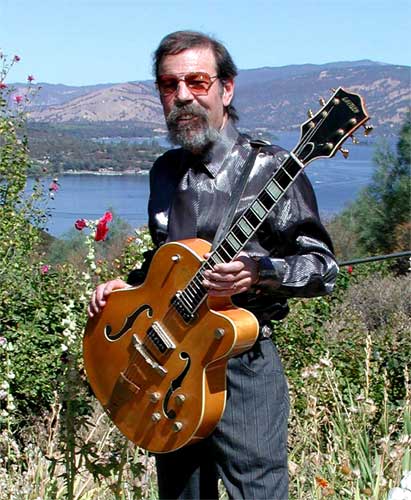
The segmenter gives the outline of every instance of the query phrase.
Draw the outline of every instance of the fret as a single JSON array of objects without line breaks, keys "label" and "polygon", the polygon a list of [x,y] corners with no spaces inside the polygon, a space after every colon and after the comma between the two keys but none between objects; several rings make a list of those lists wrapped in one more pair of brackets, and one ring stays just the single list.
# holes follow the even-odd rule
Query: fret
[{"label": "fret", "polygon": [[294,161],[288,161],[286,165],[283,166],[283,169],[287,172],[290,177],[294,179],[301,171],[302,170],[300,166]]},{"label": "fret", "polygon": [[292,180],[282,168],[280,168],[275,175],[275,180],[279,185],[282,189],[284,192],[292,182]]},{"label": "fret", "polygon": [[211,267],[215,266],[213,265],[216,264],[223,263],[225,262],[221,256],[219,255],[217,251],[215,251],[210,258],[209,261],[212,260],[213,262]]},{"label": "fret", "polygon": [[268,184],[266,188],[266,190],[269,194],[274,200],[278,200],[281,196],[283,192],[279,187],[277,183],[273,180],[271,180]]},{"label": "fret", "polygon": [[235,236],[238,240],[243,246],[246,242],[247,240],[247,236],[239,227],[237,223],[233,228],[232,231]]},{"label": "fret", "polygon": [[231,231],[227,236],[227,240],[236,252],[240,250],[242,246],[240,242]]},{"label": "fret", "polygon": [[[250,208],[254,214],[258,217],[258,222],[260,222],[263,220],[267,213],[267,211],[263,205],[262,205],[258,199],[251,205],[251,207]],[[256,223],[252,225],[256,226]]]},{"label": "fret", "polygon": [[251,209],[253,207],[251,207],[244,212],[244,216],[249,223],[255,228],[257,228],[259,225],[262,219],[257,216]]},{"label": "fret", "polygon": [[223,241],[219,247],[219,249],[223,250],[227,255],[228,257],[228,261],[226,258],[224,262],[228,262],[232,260],[232,259],[235,255],[235,251],[234,250],[229,244],[227,241]]},{"label": "fret", "polygon": [[267,213],[270,211],[275,204],[275,202],[271,197],[267,191],[263,191],[259,196],[259,201],[263,204],[266,209]]},{"label": "fret", "polygon": [[238,227],[242,230],[247,237],[248,238],[252,233],[253,232],[253,228],[248,222],[245,218],[244,215],[239,221],[238,223]]}]

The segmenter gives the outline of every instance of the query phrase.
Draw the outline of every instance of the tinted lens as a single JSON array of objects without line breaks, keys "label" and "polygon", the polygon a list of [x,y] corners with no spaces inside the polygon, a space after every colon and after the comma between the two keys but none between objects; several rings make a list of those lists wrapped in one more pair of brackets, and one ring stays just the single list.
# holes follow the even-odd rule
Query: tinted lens
[{"label": "tinted lens", "polygon": [[210,77],[209,73],[201,72],[193,72],[187,74],[180,78],[173,75],[162,75],[158,77],[157,84],[159,91],[164,95],[169,95],[177,91],[179,81],[184,81],[192,93],[196,95],[206,95],[214,79],[218,77]]},{"label": "tinted lens", "polygon": [[206,73],[190,73],[185,76],[185,82],[192,92],[197,94],[202,93],[207,93],[209,89],[211,84],[211,80],[210,76]]},{"label": "tinted lens", "polygon": [[160,76],[157,81],[157,84],[159,91],[163,94],[167,95],[175,92],[178,86],[178,78],[171,76]]}]

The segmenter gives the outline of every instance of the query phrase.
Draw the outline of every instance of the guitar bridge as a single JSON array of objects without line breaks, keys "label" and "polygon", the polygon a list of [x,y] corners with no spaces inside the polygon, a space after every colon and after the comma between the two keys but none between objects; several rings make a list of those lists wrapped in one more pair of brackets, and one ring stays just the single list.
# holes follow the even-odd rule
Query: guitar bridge
[{"label": "guitar bridge", "polygon": [[134,333],[132,340],[133,346],[136,350],[142,357],[147,364],[158,374],[163,377],[167,374],[167,370],[163,366],[159,365],[156,361],[154,361],[142,343]]}]

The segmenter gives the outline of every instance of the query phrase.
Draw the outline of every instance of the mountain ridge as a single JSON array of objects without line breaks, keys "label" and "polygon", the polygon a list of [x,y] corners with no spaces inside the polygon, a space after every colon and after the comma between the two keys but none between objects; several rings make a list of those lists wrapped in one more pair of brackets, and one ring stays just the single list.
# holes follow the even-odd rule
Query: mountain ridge
[{"label": "mountain ridge", "polygon": [[[365,60],[312,64],[290,65],[278,67],[271,66],[241,70],[236,80],[236,95],[234,103],[240,115],[240,126],[244,128],[258,128],[274,130],[295,129],[306,117],[306,111],[321,97],[327,98],[330,88],[342,86],[350,91],[359,93],[364,97],[368,111],[373,119],[373,124],[385,131],[399,127],[410,107],[410,67]],[[140,81],[98,84],[94,85],[76,86],[43,83],[29,110],[29,118],[34,121],[55,123],[137,122],[152,127],[165,127],[162,109],[153,81]],[[24,92],[24,85],[15,84],[16,92]]]}]

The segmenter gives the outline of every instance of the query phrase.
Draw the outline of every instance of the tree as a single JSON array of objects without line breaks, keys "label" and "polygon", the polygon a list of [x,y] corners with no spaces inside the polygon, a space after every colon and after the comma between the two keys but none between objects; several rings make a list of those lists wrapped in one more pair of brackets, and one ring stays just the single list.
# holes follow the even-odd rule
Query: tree
[{"label": "tree", "polygon": [[356,234],[361,253],[370,254],[386,253],[394,251],[409,250],[411,246],[410,236],[411,194],[410,168],[411,164],[411,117],[409,113],[401,129],[398,142],[396,156],[387,143],[380,144],[374,157],[376,168],[370,185],[366,187],[348,210],[354,223],[353,228]]}]

